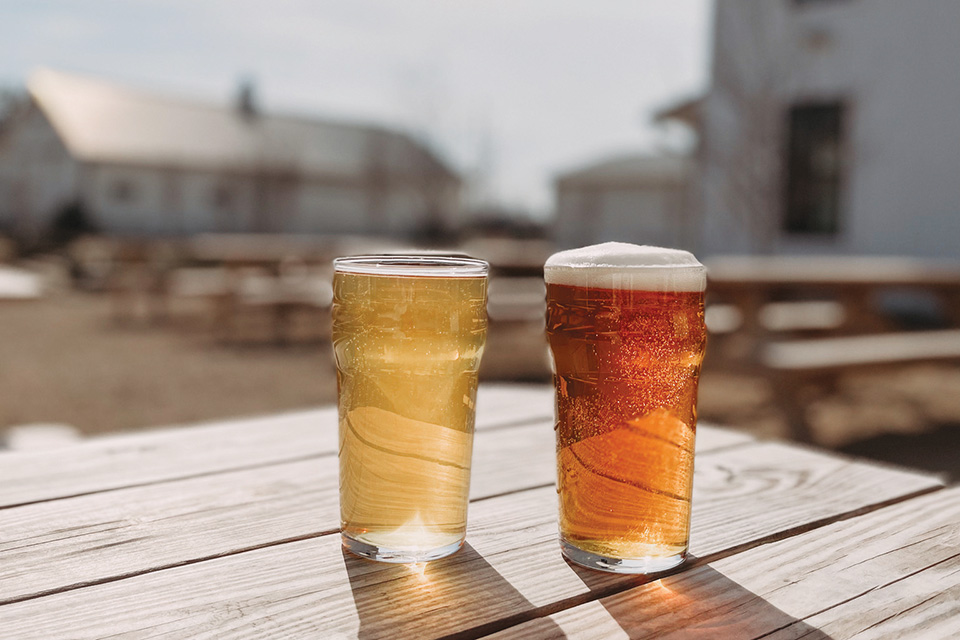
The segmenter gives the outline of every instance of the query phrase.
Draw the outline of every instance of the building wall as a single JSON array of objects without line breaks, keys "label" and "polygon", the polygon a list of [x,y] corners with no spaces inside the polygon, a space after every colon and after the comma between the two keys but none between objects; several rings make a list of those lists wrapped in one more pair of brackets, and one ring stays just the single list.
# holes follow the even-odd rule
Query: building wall
[{"label": "building wall", "polygon": [[[376,234],[408,235],[424,223],[427,209],[425,194],[415,185],[397,183],[375,195],[364,182],[345,180],[305,179],[298,177],[236,174],[223,172],[115,165],[93,165],[84,171],[85,198],[102,228],[120,233],[174,235],[207,232],[254,232]],[[451,206],[448,201],[441,201],[441,209]]]},{"label": "building wall", "polygon": [[[883,254],[960,258],[960,40],[955,33],[960,20],[960,1],[928,0],[918,3],[895,0],[782,0],[760,3],[749,0],[717,0],[713,86],[704,104],[700,200],[704,222],[702,244],[704,253],[740,251]],[[782,216],[783,123],[786,106],[803,101],[841,99],[846,106],[843,208],[840,233],[830,237],[786,235],[775,224],[768,233],[730,191],[733,183],[754,194],[754,211],[766,210],[776,224]],[[737,146],[752,137],[753,153],[747,153],[760,168],[730,161]]]},{"label": "building wall", "polygon": [[191,168],[115,162],[75,161],[41,111],[33,107],[0,143],[0,225],[28,235],[40,234],[67,203],[80,200],[97,226],[105,232],[134,235],[177,235],[208,232],[255,232],[381,234],[408,235],[422,227],[433,205],[443,220],[453,221],[458,197],[457,181],[447,179],[428,185],[409,180],[401,183],[387,176],[387,184],[375,188],[362,177],[305,177],[292,173],[280,174],[240,172],[227,168]]},{"label": "building wall", "polygon": [[[390,189],[387,196],[384,217],[386,224],[386,230],[392,235],[404,236],[412,234],[416,230],[426,224],[430,206],[436,206],[443,207],[441,194],[431,194],[432,186],[415,183],[397,184]],[[432,203],[431,198],[437,199]]]},{"label": "building wall", "polygon": [[355,186],[320,182],[312,182],[304,185],[299,194],[299,201],[297,205],[297,214],[288,223],[287,231],[293,232],[362,233],[368,229],[367,214],[368,205],[366,194]]},{"label": "building wall", "polygon": [[395,181],[375,187],[361,181],[343,184],[314,181],[303,184],[298,197],[297,214],[288,221],[286,230],[292,232],[319,232],[326,233],[411,235],[426,223],[430,206],[437,206],[446,224],[455,224],[457,192],[456,185],[445,181],[437,185],[424,185],[409,181]]},{"label": "building wall", "polygon": [[186,233],[217,232],[238,232],[247,228],[250,224],[253,209],[254,195],[249,181],[240,176],[227,173],[190,171],[181,171],[177,177],[180,182],[182,219],[181,232]]},{"label": "building wall", "polygon": [[31,107],[0,141],[0,227],[5,227],[20,235],[32,237],[49,224],[56,214],[74,198],[78,167],[47,120],[36,107]]},{"label": "building wall", "polygon": [[154,168],[130,166],[93,165],[85,168],[83,176],[84,201],[102,230],[126,234],[158,234],[172,231],[173,217],[168,217],[164,211],[165,187],[162,173]]},{"label": "building wall", "polygon": [[561,187],[557,192],[557,215],[554,225],[554,237],[560,247],[571,247],[610,241],[619,241],[673,247],[686,246],[682,228],[683,202],[682,186],[671,183],[632,187],[603,186]]}]

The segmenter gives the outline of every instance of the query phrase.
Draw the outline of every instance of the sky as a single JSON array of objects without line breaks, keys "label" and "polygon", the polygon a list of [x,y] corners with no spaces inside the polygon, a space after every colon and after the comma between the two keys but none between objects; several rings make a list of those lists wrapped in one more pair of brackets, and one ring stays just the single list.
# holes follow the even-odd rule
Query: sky
[{"label": "sky", "polygon": [[241,78],[253,79],[261,107],[266,111],[380,123],[405,129],[427,141],[470,181],[473,201],[522,209],[536,216],[547,215],[553,204],[552,182],[557,174],[612,155],[659,151],[683,142],[678,136],[650,123],[651,112],[706,89],[713,0],[339,0],[136,0],[3,0],[0,24],[0,85],[22,85],[32,70],[41,66],[91,74],[162,93],[221,103],[232,101]]}]

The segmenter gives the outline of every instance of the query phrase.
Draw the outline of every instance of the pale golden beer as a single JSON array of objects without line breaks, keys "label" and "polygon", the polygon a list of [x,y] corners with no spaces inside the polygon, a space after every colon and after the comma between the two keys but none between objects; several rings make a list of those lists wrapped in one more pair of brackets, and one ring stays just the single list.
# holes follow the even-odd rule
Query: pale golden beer
[{"label": "pale golden beer", "polygon": [[547,286],[547,332],[555,367],[560,541],[563,553],[573,561],[592,568],[623,573],[655,573],[679,564],[688,553],[698,378],[705,348],[704,306],[705,270],[689,252],[616,243],[607,244],[554,254],[544,267]]},{"label": "pale golden beer", "polygon": [[463,543],[466,525],[478,371],[486,336],[487,263],[466,258],[373,256],[336,259],[334,281],[333,340],[338,382],[341,533],[345,548],[370,559],[394,562],[417,562],[440,558],[457,550]]}]

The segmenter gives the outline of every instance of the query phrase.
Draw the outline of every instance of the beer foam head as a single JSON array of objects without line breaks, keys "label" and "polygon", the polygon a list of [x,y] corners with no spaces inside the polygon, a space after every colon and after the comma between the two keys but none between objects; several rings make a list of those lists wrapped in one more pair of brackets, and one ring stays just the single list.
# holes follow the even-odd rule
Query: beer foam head
[{"label": "beer foam head", "polygon": [[706,269],[691,253],[681,250],[616,242],[609,242],[560,252],[553,255],[546,261],[544,269],[545,281],[549,284],[563,284],[572,286],[655,291],[704,291],[706,286]]}]

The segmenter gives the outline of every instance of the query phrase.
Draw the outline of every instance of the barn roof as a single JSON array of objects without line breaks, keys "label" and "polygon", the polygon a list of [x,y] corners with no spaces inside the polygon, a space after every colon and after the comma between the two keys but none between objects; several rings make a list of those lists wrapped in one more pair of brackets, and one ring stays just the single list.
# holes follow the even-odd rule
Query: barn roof
[{"label": "barn roof", "polygon": [[235,107],[220,106],[161,96],[90,77],[46,69],[33,73],[28,82],[28,91],[74,157],[85,161],[205,168],[217,170],[294,172],[306,176],[331,176],[349,179],[375,171],[396,175],[442,176],[455,180],[457,176],[432,153],[405,134],[376,126],[247,112]]}]

